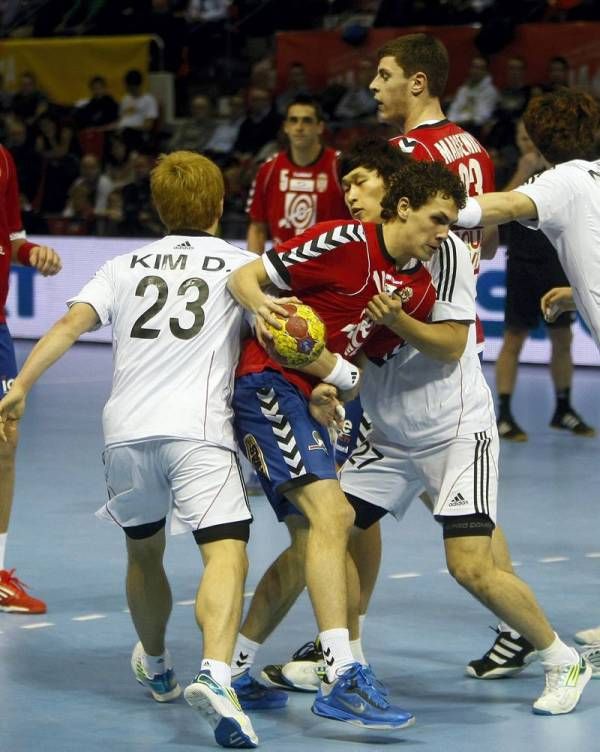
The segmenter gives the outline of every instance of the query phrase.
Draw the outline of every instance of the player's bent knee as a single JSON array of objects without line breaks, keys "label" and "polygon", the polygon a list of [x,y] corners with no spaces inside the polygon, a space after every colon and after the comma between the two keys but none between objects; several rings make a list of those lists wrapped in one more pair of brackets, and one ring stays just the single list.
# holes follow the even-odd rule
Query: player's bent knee
[{"label": "player's bent knee", "polygon": [[248,543],[250,532],[250,520],[230,522],[199,529],[192,533],[197,544],[201,546],[207,544],[225,540],[236,540]]}]

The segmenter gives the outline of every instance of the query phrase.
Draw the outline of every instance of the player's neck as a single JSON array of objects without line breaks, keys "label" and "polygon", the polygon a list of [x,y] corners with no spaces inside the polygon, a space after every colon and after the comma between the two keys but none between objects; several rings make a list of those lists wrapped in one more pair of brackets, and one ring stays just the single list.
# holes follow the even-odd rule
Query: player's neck
[{"label": "player's neck", "polygon": [[292,162],[295,164],[302,167],[309,165],[315,162],[319,156],[322,150],[323,146],[319,143],[306,149],[300,149],[292,147],[290,149],[290,154]]},{"label": "player's neck", "polygon": [[397,268],[401,268],[407,264],[413,257],[411,250],[410,239],[407,234],[404,225],[398,221],[391,221],[384,223],[382,229],[383,239],[385,244],[385,248],[389,256],[393,258]]},{"label": "player's neck", "polygon": [[409,132],[424,122],[441,120],[446,117],[437,98],[430,98],[422,100],[418,99],[414,100],[413,105],[407,114],[404,123],[404,133]]}]

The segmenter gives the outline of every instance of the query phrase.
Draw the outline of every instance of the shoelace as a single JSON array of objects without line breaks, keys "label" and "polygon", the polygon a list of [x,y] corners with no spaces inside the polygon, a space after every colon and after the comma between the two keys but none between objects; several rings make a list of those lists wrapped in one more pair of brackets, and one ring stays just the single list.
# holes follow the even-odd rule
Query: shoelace
[{"label": "shoelace", "polygon": [[19,592],[24,593],[29,586],[22,582],[14,575],[15,569],[7,570],[7,577],[3,578],[2,581],[5,585],[12,587]]},{"label": "shoelace", "polygon": [[322,656],[320,646],[316,641],[309,641],[300,647],[297,651],[293,653],[292,660],[299,660],[307,658],[312,655],[316,655],[320,660]]},{"label": "shoelace", "polygon": [[391,705],[374,684],[373,680],[374,676],[370,672],[365,672],[361,665],[355,669],[348,672],[350,676],[344,674],[340,677],[340,681],[345,682],[349,688],[357,690],[358,694],[368,701],[372,705],[382,710],[388,709]]},{"label": "shoelace", "polygon": [[545,692],[551,692],[564,686],[566,678],[570,672],[573,664],[565,664],[563,665],[557,666],[545,672]]}]

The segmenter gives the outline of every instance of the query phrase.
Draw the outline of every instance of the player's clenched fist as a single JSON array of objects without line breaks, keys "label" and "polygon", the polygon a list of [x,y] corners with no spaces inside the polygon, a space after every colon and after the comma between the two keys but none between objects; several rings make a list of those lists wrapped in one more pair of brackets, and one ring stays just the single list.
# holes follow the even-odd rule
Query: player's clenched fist
[{"label": "player's clenched fist", "polygon": [[399,297],[392,297],[385,293],[379,293],[372,298],[367,307],[368,312],[373,321],[380,325],[391,325],[396,321],[397,317],[402,310],[402,303]]},{"label": "player's clenched fist", "polygon": [[29,260],[31,266],[36,269],[44,276],[51,276],[56,274],[62,269],[62,263],[60,257],[56,251],[50,247],[46,246],[37,245],[30,249]]}]

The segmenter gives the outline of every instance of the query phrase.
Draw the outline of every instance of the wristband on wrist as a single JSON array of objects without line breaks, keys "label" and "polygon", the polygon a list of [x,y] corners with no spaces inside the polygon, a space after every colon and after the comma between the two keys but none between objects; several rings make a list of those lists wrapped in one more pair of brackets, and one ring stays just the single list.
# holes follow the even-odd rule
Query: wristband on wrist
[{"label": "wristband on wrist", "polygon": [[469,197],[464,208],[459,211],[456,224],[460,227],[465,228],[473,228],[480,225],[482,216],[482,210],[480,204],[476,199]]},{"label": "wristband on wrist", "polygon": [[23,242],[17,250],[17,257],[20,263],[24,266],[31,266],[30,257],[30,253],[33,248],[37,245],[28,241]]},{"label": "wristband on wrist", "polygon": [[331,372],[322,380],[326,383],[331,384],[341,391],[347,391],[356,386],[360,378],[360,372],[358,368],[340,355],[336,353],[336,364]]}]

